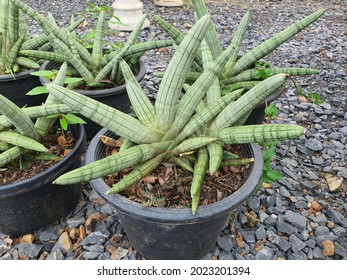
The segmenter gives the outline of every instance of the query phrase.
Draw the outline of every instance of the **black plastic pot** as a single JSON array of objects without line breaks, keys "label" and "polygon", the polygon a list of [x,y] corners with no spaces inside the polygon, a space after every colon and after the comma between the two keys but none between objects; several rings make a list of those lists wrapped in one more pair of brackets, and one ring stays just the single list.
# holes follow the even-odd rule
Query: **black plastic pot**
[{"label": "black plastic pot", "polygon": [[[90,97],[103,103],[119,110],[125,113],[131,113],[130,101],[126,91],[126,86],[124,84],[117,87],[99,90],[75,90],[78,92],[86,96]],[[87,139],[90,140],[102,127],[96,123],[90,120],[84,118],[87,123],[85,127],[87,135]],[[138,64],[136,64],[133,70],[136,78],[139,83],[144,77],[146,71],[144,63],[140,60]],[[46,61],[41,65],[40,70],[46,70],[59,69],[61,64],[56,62]],[[41,76],[40,79],[41,83],[44,84],[49,82],[46,78]]]},{"label": "black plastic pot", "polygon": [[281,96],[284,91],[285,87],[282,87],[275,92],[265,101],[254,109],[246,120],[245,125],[259,124],[263,124],[265,117],[265,109],[268,105],[276,100]]},{"label": "black plastic pot", "polygon": [[74,136],[78,139],[76,145],[67,156],[50,168],[39,174],[31,178],[16,183],[0,186],[0,233],[7,234],[11,236],[18,236],[32,232],[64,217],[72,211],[78,203],[80,196],[80,184],[64,186],[53,185],[52,181],[62,174],[68,171],[79,167],[81,163],[81,155],[85,148],[86,140],[85,128],[81,125],[76,125],[71,127]]},{"label": "black plastic pot", "polygon": [[27,106],[37,106],[42,104],[46,99],[48,95],[43,95],[29,96],[25,94],[37,86],[41,86],[41,83],[38,77],[30,74],[33,70],[27,71],[18,73],[13,75],[0,75],[0,94],[4,95],[8,99],[20,107]]},{"label": "black plastic pot", "polygon": [[[104,200],[116,209],[131,245],[144,257],[148,259],[201,259],[213,248],[220,233],[229,221],[231,212],[247,200],[254,192],[262,176],[263,168],[263,160],[261,150],[257,144],[243,145],[243,151],[246,157],[255,157],[255,162],[251,165],[248,178],[242,187],[236,192],[230,196],[216,203],[206,206],[200,206],[196,214],[192,216],[191,209],[177,209],[161,208],[143,207],[139,204],[134,202],[119,194],[107,195],[106,193],[109,188],[102,178],[97,179],[90,181],[91,186]],[[86,164],[96,161],[102,157],[105,146],[100,142],[99,135],[106,135],[110,137],[115,137],[110,131],[103,129],[94,137],[89,146],[86,153]]]}]

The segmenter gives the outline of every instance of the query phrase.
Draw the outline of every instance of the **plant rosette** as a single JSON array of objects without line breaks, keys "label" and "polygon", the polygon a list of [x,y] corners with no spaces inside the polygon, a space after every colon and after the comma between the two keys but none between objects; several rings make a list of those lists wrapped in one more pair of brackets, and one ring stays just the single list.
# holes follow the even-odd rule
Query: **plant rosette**
[{"label": "plant rosette", "polygon": [[[52,181],[65,172],[81,165],[81,155],[85,147],[86,140],[84,127],[80,125],[69,125],[78,122],[78,118],[72,116],[70,107],[64,104],[55,104],[51,96],[47,96],[47,104],[39,106],[20,108],[4,96],[0,95],[0,146],[0,211],[0,232],[16,236],[33,231],[67,215],[77,204],[80,194],[80,183],[69,184],[68,188],[57,188],[52,186]],[[62,84],[64,80],[66,71],[66,64],[63,64],[55,81],[56,84]],[[62,129],[59,128],[59,133],[52,133],[52,128],[56,126],[58,119]]]},{"label": "plant rosette", "polygon": [[[304,134],[304,127],[292,124],[243,125],[243,122],[252,110],[287,82],[288,75],[283,73],[271,76],[244,93],[242,89],[232,91],[222,97],[219,85],[218,76],[228,59],[236,50],[233,43],[215,59],[211,58],[211,52],[204,38],[210,22],[208,14],[197,21],[178,46],[163,76],[154,105],[149,99],[136,80],[129,66],[123,59],[119,63],[126,82],[126,87],[136,118],[69,89],[53,84],[46,84],[49,93],[59,101],[69,106],[82,115],[98,123],[120,137],[121,146],[118,152],[90,163],[82,167],[64,174],[55,180],[55,184],[66,184],[91,181],[130,168],[134,169],[106,191],[108,195],[120,193],[135,184],[163,164],[170,163],[191,172],[193,179],[190,187],[191,209],[186,209],[181,213],[190,213],[192,221],[200,212],[199,204],[202,186],[207,173],[214,174],[223,166],[251,164],[251,169],[258,169],[252,163],[259,160],[251,157],[262,153],[254,151],[244,155],[252,158],[243,158],[224,150],[225,145],[240,145],[294,139]],[[190,86],[185,85],[186,76],[201,44],[202,54],[207,65],[198,79]],[[141,237],[148,240],[175,230],[175,226],[164,226],[161,233]],[[259,174],[255,177],[261,178],[263,166],[261,162]],[[153,255],[149,258],[162,258],[163,255]],[[160,214],[162,209],[152,210]],[[241,187],[236,193],[243,192]],[[181,95],[183,87],[186,93]],[[159,251],[161,242],[157,242]],[[133,228],[129,225],[129,233]],[[219,223],[225,224],[225,219]],[[254,188],[259,184],[258,179]]]},{"label": "plant rosette", "polygon": [[[61,188],[53,185],[52,182],[63,173],[81,166],[81,156],[85,149],[86,139],[85,131],[83,125],[71,125],[71,131],[72,135],[75,139],[73,146],[65,156],[58,161],[44,159],[47,163],[54,161],[54,164],[50,167],[29,178],[16,182],[0,185],[0,232],[14,237],[29,233],[44,227],[51,223],[67,216],[76,206],[80,198],[81,190],[81,184],[72,184]],[[1,167],[0,175],[7,170],[6,166]]]}]

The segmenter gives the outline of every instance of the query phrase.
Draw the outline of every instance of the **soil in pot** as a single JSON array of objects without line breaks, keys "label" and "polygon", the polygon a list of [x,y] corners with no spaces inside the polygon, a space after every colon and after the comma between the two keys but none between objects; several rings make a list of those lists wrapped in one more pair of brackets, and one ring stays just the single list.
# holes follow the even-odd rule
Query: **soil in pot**
[{"label": "soil in pot", "polygon": [[51,167],[55,164],[62,158],[68,154],[74,147],[77,141],[69,130],[61,134],[61,129],[58,127],[53,127],[42,144],[48,148],[48,154],[59,157],[59,159],[48,159],[49,157],[47,154],[47,159],[42,159],[37,152],[29,153],[27,154],[19,161],[12,162],[5,167],[0,169],[0,186],[14,183],[22,181],[30,178],[46,170]]},{"label": "soil in pot", "polygon": [[[51,166],[31,177],[20,181],[10,183],[0,186],[0,233],[7,234],[14,237],[32,232],[64,217],[74,209],[78,202],[81,194],[80,184],[76,184],[62,187],[53,185],[52,181],[62,174],[81,165],[81,156],[85,148],[86,138],[85,131],[82,125],[72,125],[71,130],[73,137],[76,141],[73,147],[65,147],[64,150],[71,149],[64,158],[56,162]],[[14,177],[19,177],[17,173],[12,173]],[[7,170],[2,170],[3,174],[7,173]],[[57,148],[50,147],[54,150]],[[4,180],[4,177],[0,179]]]},{"label": "soil in pot", "polygon": [[[186,208],[190,208],[192,200],[190,193],[190,188],[193,178],[192,173],[172,164],[161,165],[154,171],[138,183],[131,186],[121,193],[125,197],[146,207]],[[249,165],[239,166],[222,167],[219,171],[212,175],[206,175],[202,188],[199,205],[208,205],[221,200],[227,197],[238,190],[246,180],[249,168]],[[110,187],[120,181],[125,176],[133,170],[133,168],[129,168],[122,172],[111,174],[105,177],[105,182]],[[225,147],[229,152],[242,156],[241,146],[235,145],[229,145]],[[106,146],[105,153],[105,157],[117,152],[119,149],[111,146]]]},{"label": "soil in pot", "polygon": [[31,106],[37,106],[42,104],[48,96],[44,95],[29,96],[25,94],[36,87],[41,85],[39,78],[30,74],[33,70],[31,71],[26,71],[22,72],[12,75],[0,75],[0,93],[17,105],[18,107]]},{"label": "soil in pot", "polygon": [[[230,220],[231,213],[247,200],[253,194],[259,183],[263,172],[263,160],[261,151],[258,145],[241,145],[242,154],[246,157],[253,157],[255,160],[249,167],[246,180],[242,186],[232,194],[227,197],[209,205],[203,205],[199,207],[197,213],[193,216],[189,207],[180,208],[154,207],[144,207],[139,203],[132,201],[124,196],[119,194],[107,194],[109,187],[103,178],[91,180],[90,183],[94,190],[109,204],[116,209],[131,245],[146,259],[201,259],[215,246],[217,238],[222,230]],[[105,146],[100,140],[100,135],[105,135],[109,137],[115,137],[110,131],[103,129],[93,138],[86,152],[86,163],[88,164],[104,157],[105,150]]]}]

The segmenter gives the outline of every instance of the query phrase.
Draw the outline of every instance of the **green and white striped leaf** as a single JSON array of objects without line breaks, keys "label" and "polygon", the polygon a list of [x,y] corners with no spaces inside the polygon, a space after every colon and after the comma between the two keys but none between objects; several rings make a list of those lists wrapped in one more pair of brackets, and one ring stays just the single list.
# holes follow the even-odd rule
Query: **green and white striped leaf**
[{"label": "green and white striped leaf", "polygon": [[[57,118],[47,118],[47,116],[45,116],[37,119],[35,125],[36,128],[41,137],[45,137],[48,133]],[[63,86],[64,84],[65,79],[67,70],[67,64],[65,61],[61,66],[55,79],[53,83],[60,86]],[[47,98],[45,103],[46,105],[59,103],[57,99],[51,94],[49,94]]]},{"label": "green and white striped leaf", "polygon": [[[250,69],[244,71],[237,75],[223,80],[221,80],[221,84],[226,85],[234,84],[235,83],[245,81],[257,80],[258,78],[259,73],[258,69]],[[271,68],[273,72],[273,75],[280,74],[287,74],[291,76],[296,76],[309,75],[318,74],[320,71],[316,69],[308,68]]]},{"label": "green and white striped leaf", "polygon": [[70,106],[70,107],[86,117],[102,126],[107,128],[116,134],[127,139],[131,139],[134,143],[151,143],[158,142],[162,137],[162,135],[145,126],[138,120],[120,111],[88,97],[78,93],[56,85],[48,84],[47,87],[50,93],[54,95],[58,100]]},{"label": "green and white striped leaf", "polygon": [[[184,37],[184,34],[179,31],[179,30],[169,23],[162,18],[154,14],[153,19],[170,37],[171,37],[176,45],[180,45]],[[198,65],[202,70],[203,64],[201,54],[198,50],[195,55],[194,61],[195,61]]]},{"label": "green and white striped leaf", "polygon": [[242,44],[245,34],[248,24],[250,15],[250,12],[246,12],[242,19],[241,20],[239,25],[235,33],[231,42],[231,44],[235,45],[236,46],[235,50],[231,55],[228,61],[225,66],[225,70],[223,74],[227,77],[231,71],[234,65],[238,55],[241,48]]},{"label": "green and white striped leaf", "polygon": [[136,168],[127,175],[120,181],[112,186],[112,188],[106,193],[108,194],[112,194],[117,193],[123,191],[128,187],[139,181],[158,167],[162,162],[166,154],[162,154],[145,162],[136,167]]},{"label": "green and white striped leaf", "polygon": [[209,156],[209,172],[211,175],[218,171],[221,165],[223,154],[223,146],[221,143],[217,142],[213,142],[209,144],[208,143],[207,148]]},{"label": "green and white striped leaf", "polygon": [[211,137],[205,137],[201,136],[203,137],[193,137],[183,141],[176,147],[172,150],[172,154],[175,155],[179,155],[188,152],[194,151],[208,144],[217,140],[217,138]]},{"label": "green and white striped leaf", "polygon": [[17,58],[16,56],[14,63],[20,65],[25,68],[28,69],[39,69],[40,67],[40,65],[36,62],[28,58],[19,56]]},{"label": "green and white striped leaf", "polygon": [[[210,87],[207,91],[207,104],[213,103],[215,101],[221,98],[221,94],[220,89],[218,76],[212,83]],[[204,66],[204,70],[205,69],[212,66],[214,60],[211,52],[210,49],[205,40],[203,40],[201,46],[202,57]]]},{"label": "green and white striped leaf", "polygon": [[297,138],[302,135],[303,135],[305,131],[303,127],[297,125],[285,124],[268,124],[264,125],[247,125],[231,127],[220,130],[217,134],[217,137],[226,144],[233,144],[256,143],[264,143],[274,141],[279,141],[288,139]]},{"label": "green and white striped leaf", "polygon": [[237,100],[233,103],[226,107],[217,117],[211,125],[211,130],[219,130],[231,126],[252,110],[262,103],[274,92],[283,86],[288,79],[288,75],[284,74],[279,74],[270,77],[263,81],[258,84],[248,91]]},{"label": "green and white striped leaf", "polygon": [[171,143],[172,142],[162,142],[162,143],[138,145],[127,149],[121,152],[111,155],[107,157],[91,163],[66,173],[57,178],[53,183],[63,185],[89,181],[98,178],[102,177],[115,172],[118,172],[124,169],[146,161],[166,151]]},{"label": "green and white striped leaf", "polygon": [[192,135],[204,126],[205,126],[212,120],[226,107],[233,101],[240,97],[243,91],[244,90],[238,90],[228,94],[216,101],[207,106],[205,106],[194,115],[193,115],[177,137],[178,141],[180,141]]},{"label": "green and white striped leaf", "polygon": [[50,61],[60,62],[62,63],[68,60],[68,57],[65,55],[60,53],[54,52],[43,51],[33,50],[21,50],[20,52],[19,50],[19,55],[22,55],[27,57],[31,57],[39,59],[49,60]]},{"label": "green and white striped leaf", "polygon": [[192,167],[189,162],[189,160],[183,157],[171,157],[169,161],[169,162],[173,163],[190,172],[194,172],[193,168]]},{"label": "green and white striped leaf", "polygon": [[168,137],[174,137],[182,130],[185,125],[189,120],[195,111],[199,103],[204,97],[208,89],[226,63],[230,54],[234,50],[234,46],[229,46],[214,62],[212,66],[204,70],[204,71],[198,79],[187,91],[180,101],[178,105],[176,116],[169,132],[167,133]]},{"label": "green and white striped leaf", "polygon": [[197,159],[195,163],[194,170],[193,180],[191,185],[191,189],[190,194],[191,192],[191,197],[193,197],[200,193],[202,185],[206,175],[206,172],[208,168],[209,156],[206,148],[200,148],[198,151]]},{"label": "green and white striped leaf", "polygon": [[[216,59],[222,52],[222,48],[219,41],[217,33],[214,26],[212,22],[209,22],[209,23],[205,38],[211,50],[213,58]],[[209,13],[206,6],[204,1],[202,0],[192,0],[192,4],[194,8],[195,13],[198,19],[202,18],[204,16],[209,14]]]},{"label": "green and white striped leaf", "polygon": [[0,154],[0,167],[3,167],[13,160],[17,159],[23,154],[25,150],[17,146],[15,146],[1,153]]},{"label": "green and white striped leaf", "polygon": [[105,12],[106,11],[102,10],[99,15],[97,23],[95,30],[95,38],[93,43],[92,56],[96,66],[100,63],[103,53],[102,47],[103,43],[103,38],[105,26]]},{"label": "green and white striped leaf", "polygon": [[0,141],[0,151],[5,151],[11,148],[12,146],[9,144],[5,142]]},{"label": "green and white striped leaf", "polygon": [[85,80],[86,84],[90,84],[94,82],[94,78],[92,74],[82,62],[80,58],[76,57],[68,47],[68,46],[64,44],[64,43],[57,39],[54,40],[55,47],[59,49],[68,59],[68,60],[80,74],[83,79]]},{"label": "green and white striped leaf", "polygon": [[44,152],[47,151],[46,147],[40,143],[28,137],[16,132],[10,131],[2,131],[4,132],[0,132],[0,141],[3,141],[15,146],[18,146],[23,148],[40,152]]},{"label": "green and white striped leaf", "polygon": [[20,133],[31,138],[35,140],[39,140],[41,138],[40,137],[34,125],[34,124],[28,116],[16,105],[11,101],[6,98],[2,95],[0,93],[0,111],[16,128]]},{"label": "green and white striped leaf", "polygon": [[224,160],[221,162],[221,166],[229,167],[232,166],[241,166],[250,164],[254,162],[254,158],[244,158],[240,159]]},{"label": "green and white striped leaf", "polygon": [[184,38],[170,61],[160,85],[155,103],[155,107],[157,118],[158,130],[167,131],[171,126],[176,114],[178,104],[178,100],[181,93],[181,90],[185,80],[185,77],[194,58],[194,55],[198,48],[205,33],[205,31],[210,20],[210,16],[205,16],[194,25]]},{"label": "green and white striped leaf", "polygon": [[325,9],[321,9],[308,16],[296,22],[285,29],[259,45],[252,50],[247,53],[238,60],[236,62],[232,70],[229,75],[234,76],[242,71],[246,69],[260,59],[271,53],[271,52],[277,48],[282,44],[287,41],[314,22],[321,16],[325,13]]},{"label": "green and white striped leaf", "polygon": [[[64,114],[68,112],[71,112],[71,108],[68,105],[64,104],[54,104],[50,105],[46,105],[36,106],[21,108],[21,109],[25,115],[32,119],[55,114],[60,114],[58,113]],[[12,122],[5,116],[4,115],[0,115],[0,131],[1,131],[8,128],[12,126]]]},{"label": "green and white striped leaf", "polygon": [[123,59],[120,63],[121,69],[126,82],[126,87],[128,95],[132,105],[132,107],[138,118],[143,124],[155,128],[156,126],[156,117],[154,107],[149,99],[138,83],[127,63]]}]

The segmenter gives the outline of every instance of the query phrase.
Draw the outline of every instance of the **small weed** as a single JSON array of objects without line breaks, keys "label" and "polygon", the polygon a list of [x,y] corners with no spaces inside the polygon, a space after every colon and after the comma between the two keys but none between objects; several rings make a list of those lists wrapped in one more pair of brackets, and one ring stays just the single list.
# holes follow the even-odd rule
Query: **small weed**
[{"label": "small weed", "polygon": [[265,109],[265,118],[270,119],[272,120],[276,118],[279,112],[278,108],[276,107],[275,103],[270,103],[270,105],[268,105]]},{"label": "small weed", "polygon": [[315,93],[309,92],[306,94],[308,95],[308,99],[315,104],[319,106],[320,105],[325,102],[322,101],[321,95],[319,93]]},{"label": "small weed", "polygon": [[256,190],[257,193],[262,187],[263,182],[270,184],[272,184],[279,180],[283,177],[281,173],[273,169],[271,165],[276,156],[275,148],[277,144],[281,143],[277,141],[273,142],[272,142],[260,144],[260,146],[262,149],[263,158],[264,162],[264,167],[262,179]]}]

